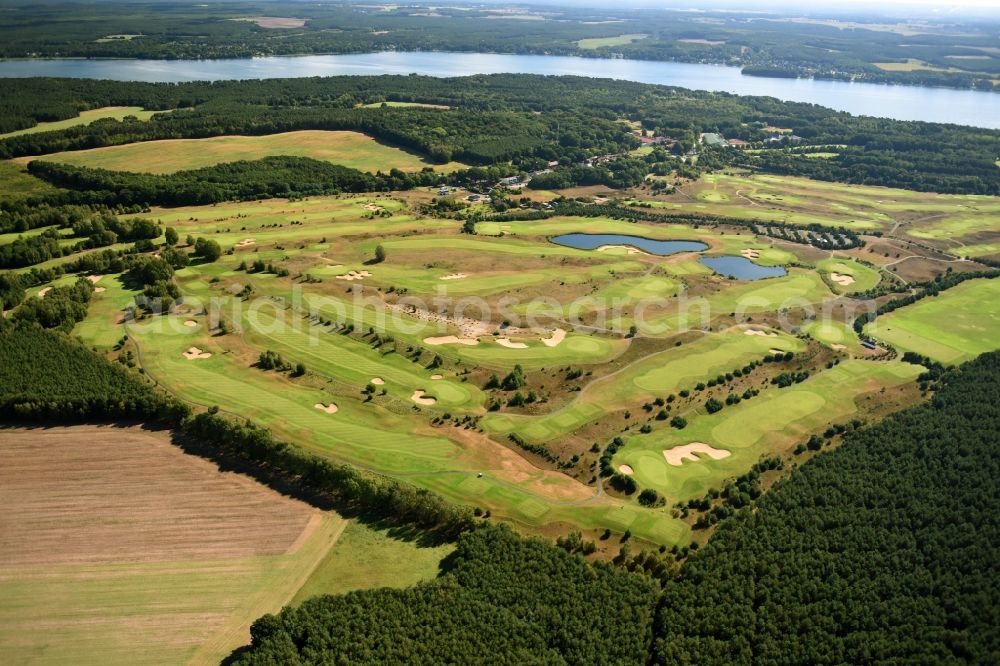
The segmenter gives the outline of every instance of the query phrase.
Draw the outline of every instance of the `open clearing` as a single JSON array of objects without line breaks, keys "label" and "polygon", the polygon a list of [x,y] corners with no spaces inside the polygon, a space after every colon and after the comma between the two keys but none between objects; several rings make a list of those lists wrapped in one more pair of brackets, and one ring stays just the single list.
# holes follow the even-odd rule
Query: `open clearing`
[{"label": "open clearing", "polygon": [[904,351],[914,351],[946,364],[963,362],[987,351],[1000,348],[1000,281],[993,279],[967,281],[934,297],[927,297],[913,304],[881,316],[873,323],[866,326],[865,333],[889,343]]},{"label": "open clearing", "polygon": [[594,49],[626,45],[650,37],[645,33],[634,33],[610,37],[600,38],[590,38],[578,40],[576,43],[579,48],[584,49]]},{"label": "open clearing", "polygon": [[109,119],[121,120],[127,116],[133,116],[140,120],[147,120],[158,111],[145,111],[141,107],[121,106],[99,108],[81,112],[79,116],[63,120],[50,122],[42,122],[33,127],[4,134],[0,134],[0,140],[16,136],[41,132],[54,131],[82,125],[88,125],[97,120]]},{"label": "open clearing", "polygon": [[[430,166],[442,171],[451,171],[464,166],[458,163],[434,165],[411,153],[380,143],[361,132],[306,130],[261,136],[225,136],[200,139],[160,140],[85,150],[56,153],[44,156],[46,161],[113,170],[162,174],[205,167],[227,162],[258,159],[269,156],[291,156],[308,157],[368,172],[387,171],[393,168],[412,172]],[[27,157],[15,161],[25,163],[39,157]]]},{"label": "open clearing", "polygon": [[82,426],[74,427],[0,431],[0,617],[0,649],[8,663],[129,664],[146,663],[216,663],[249,638],[249,624],[263,613],[276,611],[292,598],[344,529],[344,520],[283,496],[239,474],[219,471],[214,464],[174,447],[167,435],[134,428]]}]

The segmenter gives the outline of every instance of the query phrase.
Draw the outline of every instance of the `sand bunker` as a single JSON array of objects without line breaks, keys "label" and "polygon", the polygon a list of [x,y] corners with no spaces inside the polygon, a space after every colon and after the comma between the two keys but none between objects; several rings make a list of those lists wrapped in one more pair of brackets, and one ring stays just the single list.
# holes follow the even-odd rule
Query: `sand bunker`
[{"label": "sand bunker", "polygon": [[366,270],[360,271],[351,271],[346,274],[334,276],[338,279],[351,281],[356,280],[361,280],[366,277],[370,277],[372,274]]},{"label": "sand bunker", "polygon": [[623,464],[619,466],[619,472],[626,475],[631,475],[635,472],[631,466]]},{"label": "sand bunker", "polygon": [[322,403],[315,403],[314,407],[329,414],[337,413],[338,409],[337,405],[333,403],[327,405]]},{"label": "sand bunker", "polygon": [[717,449],[700,442],[694,442],[689,444],[662,451],[668,464],[675,466],[681,466],[684,460],[689,460],[693,462],[697,462],[701,459],[695,454],[703,454],[714,460],[718,460],[726,458],[730,456],[731,452],[727,450]]},{"label": "sand bunker", "polygon": [[236,243],[235,247],[239,248],[248,246],[256,243],[256,239],[252,238],[246,238]]},{"label": "sand bunker", "polygon": [[847,286],[853,284],[856,280],[851,276],[846,274],[842,274],[837,272],[831,272],[830,277],[832,281],[839,285],[843,286]]},{"label": "sand bunker", "polygon": [[439,380],[443,379],[443,375],[437,374],[435,374],[430,377],[431,380]]},{"label": "sand bunker", "polygon": [[451,336],[429,337],[424,339],[424,343],[428,345],[435,346],[449,344],[460,344],[470,346],[478,345],[479,341],[475,338],[460,338],[451,334]]},{"label": "sand bunker", "polygon": [[90,275],[87,279],[93,284],[95,284],[99,282],[104,276],[105,275],[98,274],[96,275]]},{"label": "sand bunker", "polygon": [[784,350],[776,348],[770,348],[769,351],[772,354],[784,354],[785,352]]},{"label": "sand bunker", "polygon": [[496,339],[497,344],[507,348],[516,349],[524,349],[529,348],[527,344],[520,342],[512,342],[509,338],[505,337],[500,337]]},{"label": "sand bunker", "polygon": [[38,292],[37,296],[40,298],[44,298],[46,294],[50,291],[51,291],[52,287],[45,287]]},{"label": "sand bunker", "polygon": [[543,344],[549,347],[556,347],[565,339],[567,332],[560,328],[556,328],[553,332],[551,337],[546,339],[542,339]]},{"label": "sand bunker", "polygon": [[384,385],[384,382],[385,383],[383,379],[379,377],[375,377],[370,380],[370,384],[377,385]]},{"label": "sand bunker", "polygon": [[464,273],[456,273],[448,275],[438,278],[441,280],[450,280],[463,279],[468,277],[468,275]]},{"label": "sand bunker", "polygon": [[187,360],[205,359],[210,357],[213,355],[207,352],[203,352],[200,348],[192,346],[185,352],[183,354]]},{"label": "sand bunker", "polygon": [[758,259],[760,255],[758,250],[753,249],[749,248],[746,248],[739,253],[745,258],[752,259]]},{"label": "sand bunker", "polygon": [[197,321],[193,320],[186,320],[183,324],[187,327],[193,328],[198,326],[198,325]]},{"label": "sand bunker", "polygon": [[756,329],[746,329],[744,332],[745,335],[753,335],[767,337],[777,337],[777,333]]},{"label": "sand bunker", "polygon": [[103,287],[97,287],[94,289],[94,293],[102,293],[106,291],[107,290]]},{"label": "sand bunker", "polygon": [[411,395],[411,400],[418,404],[427,406],[436,404],[436,399],[432,397],[426,395],[424,390],[417,390]]},{"label": "sand bunker", "polygon": [[831,349],[836,350],[842,350],[847,349],[847,345],[835,343],[830,345]]},{"label": "sand bunker", "polygon": [[597,252],[602,252],[614,250],[625,250],[629,255],[636,254],[646,254],[637,248],[631,246],[623,245],[604,245],[597,248]]}]

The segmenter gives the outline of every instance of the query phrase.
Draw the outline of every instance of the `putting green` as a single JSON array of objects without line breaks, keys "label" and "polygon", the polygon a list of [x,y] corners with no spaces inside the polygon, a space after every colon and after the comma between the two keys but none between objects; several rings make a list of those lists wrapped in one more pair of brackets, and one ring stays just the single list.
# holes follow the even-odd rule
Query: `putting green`
[{"label": "putting green", "polygon": [[875,287],[879,282],[881,278],[878,270],[854,260],[844,258],[824,259],[817,263],[817,269],[824,275],[831,285],[831,289],[838,293],[851,293],[867,291]]}]

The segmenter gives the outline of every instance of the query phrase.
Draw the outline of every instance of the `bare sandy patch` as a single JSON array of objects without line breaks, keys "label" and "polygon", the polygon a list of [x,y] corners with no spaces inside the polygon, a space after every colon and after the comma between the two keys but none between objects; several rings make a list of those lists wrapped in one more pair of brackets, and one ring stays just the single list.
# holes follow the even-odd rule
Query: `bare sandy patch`
[{"label": "bare sandy patch", "polygon": [[371,277],[372,274],[368,270],[354,271],[353,270],[345,274],[341,275],[334,276],[338,279],[350,281],[361,280],[367,277]]},{"label": "bare sandy patch", "polygon": [[184,323],[185,326],[191,328],[197,327],[198,325],[197,321],[193,320],[186,320]]},{"label": "bare sandy patch", "polygon": [[381,378],[379,377],[375,377],[370,380],[370,384],[377,385],[384,385],[385,381]]},{"label": "bare sandy patch", "polygon": [[234,21],[251,22],[262,28],[273,29],[302,28],[305,25],[306,19],[297,18],[281,17],[257,16],[259,17],[246,17],[229,19]]},{"label": "bare sandy patch", "polygon": [[624,465],[620,465],[618,469],[620,473],[627,475],[631,475],[635,472],[631,466],[623,464]]},{"label": "bare sandy patch", "polygon": [[846,274],[842,274],[837,272],[831,272],[830,277],[832,281],[839,285],[843,286],[847,286],[853,284],[856,280],[851,276]]},{"label": "bare sandy patch", "polygon": [[105,275],[99,274],[94,274],[96,275],[91,275],[86,278],[93,284],[95,284],[99,282],[104,276]]},{"label": "bare sandy patch", "polygon": [[236,243],[235,248],[239,248],[245,247],[256,244],[256,238],[245,238]]},{"label": "bare sandy patch", "polygon": [[460,344],[470,346],[478,345],[479,343],[478,339],[474,338],[460,338],[453,335],[448,336],[430,337],[424,339],[423,342],[428,345],[434,346],[450,344]]},{"label": "bare sandy patch", "polygon": [[528,348],[528,345],[522,342],[513,342],[510,338],[504,337],[500,337],[496,339],[497,344],[507,348],[514,349],[524,349]]},{"label": "bare sandy patch", "polygon": [[759,329],[746,329],[744,332],[745,335],[755,336],[770,337],[777,337],[777,333],[763,330]]},{"label": "bare sandy patch", "polygon": [[205,359],[210,358],[213,354],[206,352],[202,351],[200,348],[192,346],[185,352],[183,354],[187,360],[191,361],[192,360]]},{"label": "bare sandy patch", "polygon": [[463,279],[469,276],[465,273],[456,273],[444,276],[443,276],[438,279],[442,280],[450,280]]},{"label": "bare sandy patch", "polygon": [[411,400],[420,405],[428,406],[436,404],[436,399],[430,396],[427,396],[424,390],[417,389],[411,396]]},{"label": "bare sandy patch", "polygon": [[314,406],[317,409],[323,411],[328,414],[333,414],[337,412],[338,408],[336,404],[332,403],[327,404],[321,403],[315,403]]},{"label": "bare sandy patch", "polygon": [[443,379],[443,375],[439,374],[435,374],[430,377],[431,380],[439,380]]},{"label": "bare sandy patch", "polygon": [[753,259],[759,259],[760,255],[759,251],[751,248],[744,248],[740,253],[744,258]]},{"label": "bare sandy patch", "polygon": [[373,212],[380,212],[384,210],[384,208],[374,204],[368,203],[363,206],[364,209]]},{"label": "bare sandy patch", "polygon": [[564,329],[558,328],[553,331],[551,338],[542,338],[543,344],[549,347],[555,347],[562,343],[566,337],[567,333]]},{"label": "bare sandy patch", "polygon": [[94,289],[94,293],[102,293],[106,291],[106,288],[102,287],[95,287]]},{"label": "bare sandy patch", "polygon": [[37,294],[38,298],[44,298],[47,293],[51,291],[52,287],[46,287],[42,289]]},{"label": "bare sandy patch", "polygon": [[731,452],[727,450],[717,449],[701,442],[694,442],[689,444],[662,451],[667,463],[673,466],[681,466],[684,460],[689,460],[693,462],[701,461],[697,454],[703,454],[714,460],[720,460],[730,456]]}]

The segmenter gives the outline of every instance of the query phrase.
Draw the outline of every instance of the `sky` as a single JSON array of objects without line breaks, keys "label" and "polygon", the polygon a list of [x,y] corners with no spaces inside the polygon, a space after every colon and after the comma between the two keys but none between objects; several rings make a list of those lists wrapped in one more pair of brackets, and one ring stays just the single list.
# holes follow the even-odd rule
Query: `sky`
[{"label": "sky", "polygon": [[[828,11],[832,13],[842,13],[850,11],[903,16],[911,15],[915,18],[937,15],[960,16],[967,14],[976,15],[993,14],[1000,15],[1000,0],[959,0],[955,1],[931,0],[618,0],[618,6],[750,10],[755,9],[786,9],[798,14],[812,14]],[[540,0],[545,3],[585,6],[605,4],[603,0]],[[530,5],[533,0],[522,0]]]}]

